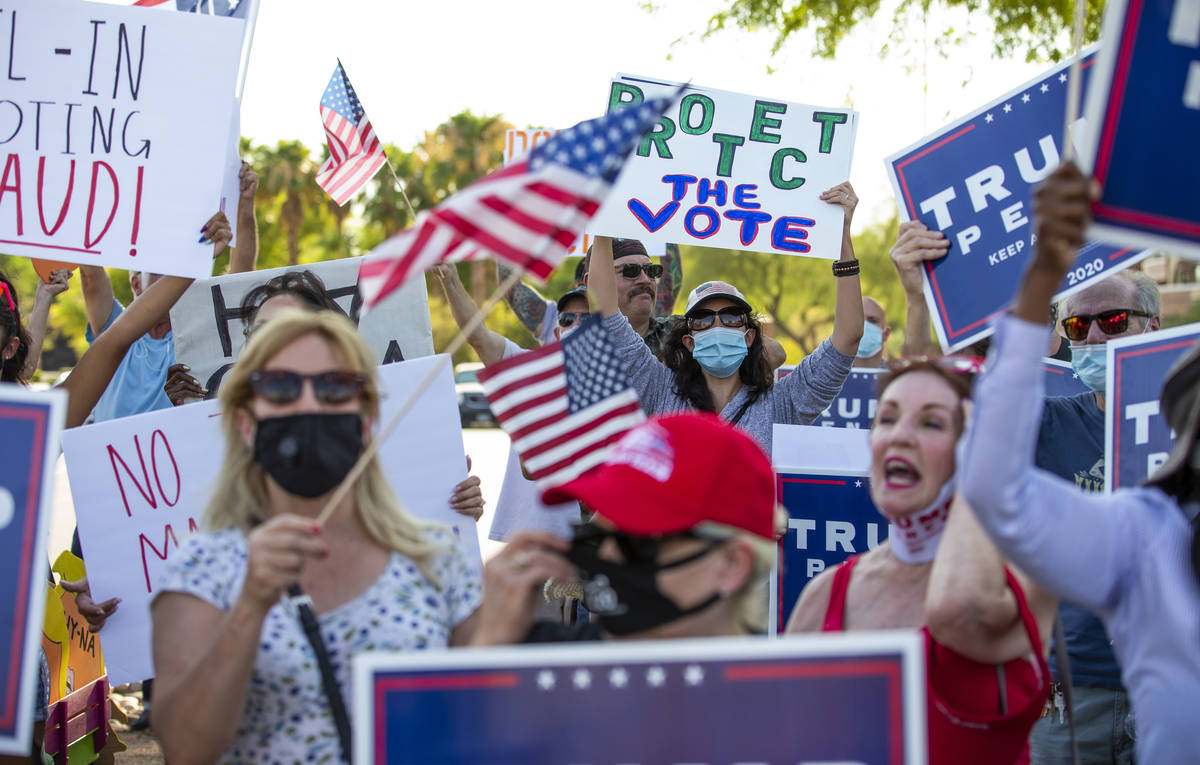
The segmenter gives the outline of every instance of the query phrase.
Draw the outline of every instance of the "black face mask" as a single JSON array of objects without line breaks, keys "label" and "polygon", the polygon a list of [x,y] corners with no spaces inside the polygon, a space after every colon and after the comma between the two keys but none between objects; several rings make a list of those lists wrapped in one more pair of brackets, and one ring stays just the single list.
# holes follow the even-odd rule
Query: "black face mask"
[{"label": "black face mask", "polygon": [[362,420],[360,413],[310,413],[262,419],[257,422],[254,444],[254,458],[267,474],[287,492],[305,498],[319,497],[334,489],[348,474],[363,450]]},{"label": "black face mask", "polygon": [[721,545],[722,541],[714,540],[696,553],[666,564],[648,563],[618,563],[600,558],[596,544],[576,539],[565,556],[580,570],[584,592],[584,606],[597,616],[601,628],[615,636],[625,636],[644,632],[705,610],[722,599],[718,592],[693,607],[684,609],[657,588],[657,576],[659,572],[688,564],[708,554]]}]

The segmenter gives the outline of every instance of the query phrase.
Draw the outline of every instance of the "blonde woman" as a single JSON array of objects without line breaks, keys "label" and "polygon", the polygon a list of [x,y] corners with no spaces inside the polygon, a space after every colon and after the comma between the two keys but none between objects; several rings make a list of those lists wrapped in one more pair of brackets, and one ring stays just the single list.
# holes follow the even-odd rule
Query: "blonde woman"
[{"label": "blonde woman", "polygon": [[462,643],[469,638],[480,595],[479,577],[454,545],[450,531],[414,520],[402,509],[374,459],[323,527],[314,520],[362,450],[380,411],[373,355],[349,320],[332,312],[287,311],[256,332],[219,390],[227,455],[203,521],[207,532],[190,539],[172,560],[152,605],[154,659],[157,673],[153,726],[169,762],[344,761],[318,656],[293,609],[280,598],[297,583],[311,599],[340,696],[348,698],[350,657],[365,650],[411,650]]}]

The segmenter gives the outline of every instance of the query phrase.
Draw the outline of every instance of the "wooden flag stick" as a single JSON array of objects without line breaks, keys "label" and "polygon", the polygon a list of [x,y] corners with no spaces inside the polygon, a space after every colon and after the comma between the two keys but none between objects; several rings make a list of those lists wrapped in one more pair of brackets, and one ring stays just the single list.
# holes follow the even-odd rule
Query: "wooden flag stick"
[{"label": "wooden flag stick", "polygon": [[468,337],[483,323],[487,314],[525,274],[525,268],[519,267],[508,276],[442,352],[444,358],[438,360],[410,394],[394,415],[370,442],[315,520],[318,525],[323,525],[343,500],[381,446],[411,409],[421,395],[433,382],[458,349],[466,342]]},{"label": "wooden flag stick", "polygon": [[1073,161],[1075,151],[1074,146],[1075,137],[1074,130],[1079,115],[1081,96],[1081,51],[1086,19],[1087,0],[1075,0],[1075,9],[1072,46],[1073,50],[1069,76],[1067,106],[1065,116],[1063,162]]},{"label": "wooden flag stick", "polygon": [[384,154],[386,163],[393,178],[395,187],[399,190],[414,222],[417,214],[411,202],[407,196],[405,186],[396,173],[385,150]]}]

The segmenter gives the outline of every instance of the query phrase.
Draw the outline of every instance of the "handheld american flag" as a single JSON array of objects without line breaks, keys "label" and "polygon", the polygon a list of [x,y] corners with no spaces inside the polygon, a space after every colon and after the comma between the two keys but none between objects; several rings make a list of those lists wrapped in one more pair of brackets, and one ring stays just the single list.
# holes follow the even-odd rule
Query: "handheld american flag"
[{"label": "handheld american flag", "polygon": [[491,407],[528,471],[543,491],[571,481],[602,462],[611,446],[629,429],[645,420],[638,397],[599,319],[591,318],[563,340],[491,366],[477,374]]},{"label": "handheld american flag", "polygon": [[419,217],[413,227],[379,245],[365,259],[360,269],[360,286],[366,308],[373,306],[415,274],[439,262],[470,259],[483,249],[544,280],[561,261],[588,220],[597,212],[635,143],[671,103],[672,98],[657,98],[569,128],[532,150],[525,159],[486,176]]},{"label": "handheld american flag", "polygon": [[340,205],[344,205],[367,183],[386,161],[386,155],[342,66],[339,61],[320,102],[320,111],[326,134],[330,156],[316,174],[316,182]]}]

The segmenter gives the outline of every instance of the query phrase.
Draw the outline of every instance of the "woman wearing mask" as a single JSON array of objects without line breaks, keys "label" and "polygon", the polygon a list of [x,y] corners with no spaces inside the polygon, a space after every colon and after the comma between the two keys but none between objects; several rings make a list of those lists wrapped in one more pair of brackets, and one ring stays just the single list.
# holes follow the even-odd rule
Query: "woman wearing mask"
[{"label": "woman wearing mask", "polygon": [[927,694],[931,764],[967,762],[1001,765],[1028,761],[1028,735],[1049,697],[1049,673],[1046,663],[1049,630],[1055,611],[1056,601],[1018,572],[1010,570],[981,530],[970,508],[955,496],[955,447],[963,429],[973,373],[978,370],[979,359],[948,357],[941,360],[904,362],[882,377],[877,414],[870,433],[872,501],[892,526],[888,541],[821,574],[805,587],[789,621],[788,632],[839,631],[873,629],[921,629],[926,637]]},{"label": "woman wearing mask", "polygon": [[[364,650],[413,650],[466,642],[481,593],[478,578],[446,529],[414,520],[399,505],[374,457],[324,526],[314,524],[318,514],[360,454],[380,411],[374,356],[348,320],[334,313],[289,311],[255,332],[221,387],[222,423],[226,439],[226,458],[203,522],[207,532],[189,539],[172,559],[152,605],[153,643],[157,680],[153,725],[169,762],[345,761],[331,704],[334,696],[348,697],[350,657]],[[293,608],[280,600],[296,584],[310,597],[322,639],[307,636]],[[323,645],[329,656],[325,672],[317,650]]]},{"label": "woman wearing mask", "polygon": [[628,369],[645,411],[650,414],[692,409],[710,411],[748,431],[769,454],[773,423],[810,424],[833,401],[850,371],[863,331],[863,308],[856,261],[850,236],[851,217],[858,200],[848,182],[822,193],[821,200],[843,207],[845,214],[840,260],[832,265],[837,281],[834,333],[777,385],[763,356],[760,324],[739,289],[722,282],[705,282],[692,291],[686,305],[685,320],[674,327],[663,344],[661,363],[618,311],[617,287],[610,238],[598,237],[593,247],[587,285],[593,290],[608,334]]}]

